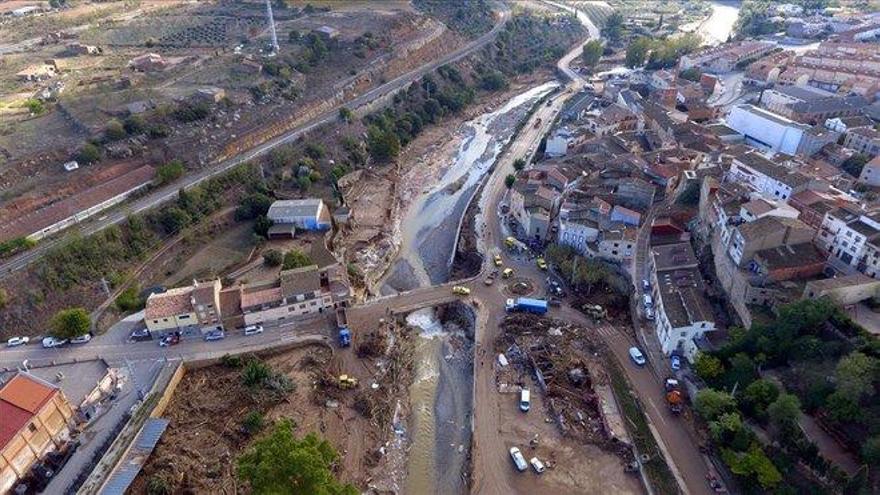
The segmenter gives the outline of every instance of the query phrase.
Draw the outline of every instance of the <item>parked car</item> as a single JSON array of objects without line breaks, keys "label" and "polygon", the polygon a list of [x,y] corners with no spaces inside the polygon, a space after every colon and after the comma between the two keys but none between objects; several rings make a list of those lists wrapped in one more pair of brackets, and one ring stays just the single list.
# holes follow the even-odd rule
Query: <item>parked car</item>
[{"label": "parked car", "polygon": [[494,265],[499,267],[502,266],[503,262],[502,257],[501,258],[500,254],[495,254],[493,257],[493,259]]},{"label": "parked car", "polygon": [[562,303],[561,299],[555,298],[550,298],[548,302],[548,305],[552,307],[561,307]]},{"label": "parked car", "polygon": [[511,268],[505,268],[502,273],[502,277],[506,279],[510,278],[514,274],[514,270]]},{"label": "parked car", "polygon": [[206,341],[213,341],[220,340],[225,338],[225,334],[222,330],[216,329],[210,331],[205,334],[204,339]]},{"label": "parked car", "polygon": [[70,342],[72,344],[83,344],[87,343],[91,340],[92,336],[91,334],[83,334],[85,335],[78,336],[71,339]]},{"label": "parked car", "polygon": [[250,325],[246,327],[245,326],[244,333],[245,336],[249,336],[263,333],[263,329],[264,330],[262,325]]},{"label": "parked car", "polygon": [[649,280],[645,279],[643,279],[642,282],[643,290],[646,291],[650,291],[651,287]]},{"label": "parked car", "polygon": [[521,390],[520,398],[519,407],[522,412],[528,412],[530,408],[530,391],[525,388]]},{"label": "parked car", "polygon": [[509,450],[510,455],[518,471],[523,472],[528,468],[528,464],[526,463],[525,459],[520,450],[516,447],[511,447]]},{"label": "parked car", "polygon": [[650,307],[646,307],[645,310],[645,316],[647,320],[652,321],[654,320],[654,312],[652,308]]},{"label": "parked car", "polygon": [[636,347],[630,347],[629,350],[629,354],[632,360],[635,364],[639,366],[643,366],[646,364],[646,360],[642,352]]},{"label": "parked car", "polygon": [[651,296],[647,294],[643,294],[643,303],[645,308],[652,308],[653,306],[653,300]]},{"label": "parked car", "polygon": [[29,341],[29,337],[25,336],[21,337],[13,337],[7,340],[7,347],[14,347],[27,344]]},{"label": "parked car", "polygon": [[131,340],[148,340],[151,338],[149,330],[145,328],[137,329],[131,332]]},{"label": "parked car", "polygon": [[673,354],[670,359],[671,363],[671,368],[673,371],[677,371],[681,369],[681,363],[680,356]]},{"label": "parked car", "polygon": [[548,266],[546,262],[543,257],[538,257],[536,261],[537,267],[541,270],[547,270]]},{"label": "parked car", "polygon": [[54,337],[48,336],[50,337],[45,337],[42,341],[42,346],[45,348],[53,348],[62,346],[69,341],[65,339],[57,339]]},{"label": "parked car", "polygon": [[160,339],[159,344],[160,347],[166,347],[176,345],[180,342],[180,335],[176,334],[170,334],[165,336]]},{"label": "parked car", "polygon": [[530,459],[530,463],[537,474],[542,474],[546,469],[545,465],[536,457],[534,457]]}]

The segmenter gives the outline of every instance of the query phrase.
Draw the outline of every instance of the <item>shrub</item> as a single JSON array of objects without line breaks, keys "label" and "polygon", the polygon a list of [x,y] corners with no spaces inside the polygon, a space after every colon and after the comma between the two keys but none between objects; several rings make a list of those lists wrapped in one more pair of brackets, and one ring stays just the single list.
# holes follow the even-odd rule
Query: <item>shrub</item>
[{"label": "shrub", "polygon": [[252,435],[262,430],[265,425],[265,420],[263,416],[260,412],[256,411],[250,411],[245,417],[242,424],[243,427],[247,433]]},{"label": "shrub", "polygon": [[136,115],[131,115],[125,120],[123,125],[125,130],[128,134],[134,135],[141,134],[147,131],[147,124],[143,117]]},{"label": "shrub", "polygon": [[53,316],[50,323],[52,335],[58,338],[67,339],[87,334],[91,326],[91,320],[88,312],[84,308],[78,307],[76,308],[71,308],[60,311]]},{"label": "shrub", "polygon": [[31,98],[25,101],[25,106],[31,114],[39,115],[45,112],[46,110],[45,104],[40,100],[35,98]]},{"label": "shrub", "polygon": [[515,175],[510,174],[505,177],[505,184],[508,189],[512,188],[515,183],[516,179]]},{"label": "shrub", "polygon": [[172,182],[183,176],[185,172],[185,168],[182,162],[178,160],[173,160],[161,166],[157,170],[156,174],[159,184],[162,185]]},{"label": "shrub", "polygon": [[144,307],[145,302],[146,301],[139,296],[137,287],[133,286],[126,289],[116,298],[115,303],[116,307],[121,311],[126,312],[131,312],[138,311]]},{"label": "shrub", "polygon": [[298,249],[293,249],[284,254],[282,270],[288,270],[312,265],[313,263],[309,256]]},{"label": "shrub", "polygon": [[86,143],[80,150],[75,159],[80,163],[85,164],[91,164],[96,162],[100,160],[101,156],[101,152],[98,147],[91,143]]},{"label": "shrub", "polygon": [[264,264],[272,267],[281,265],[284,259],[284,255],[279,251],[275,249],[270,249],[263,253]]},{"label": "shrub", "polygon": [[117,141],[125,138],[127,135],[126,131],[122,124],[118,120],[112,119],[107,124],[105,127],[105,136],[108,141]]}]

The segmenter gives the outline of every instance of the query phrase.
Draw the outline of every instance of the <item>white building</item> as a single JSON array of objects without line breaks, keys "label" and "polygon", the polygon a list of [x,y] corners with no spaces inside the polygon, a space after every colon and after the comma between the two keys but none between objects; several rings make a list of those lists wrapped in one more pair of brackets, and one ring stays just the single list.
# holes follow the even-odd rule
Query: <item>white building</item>
[{"label": "white building", "polygon": [[678,352],[685,356],[689,361],[693,361],[698,349],[695,341],[704,337],[706,333],[716,329],[712,309],[704,295],[704,288],[697,261],[689,242],[651,247],[651,273],[655,318],[655,329],[663,352],[667,355]]},{"label": "white building", "polygon": [[744,136],[747,143],[754,146],[777,153],[811,156],[828,144],[836,141],[837,136],[830,132],[816,133],[809,125],[798,123],[769,111],[746,104],[735,106],[727,116],[726,122],[728,126]]},{"label": "white building", "polygon": [[766,158],[757,152],[752,151],[735,155],[728,172],[728,181],[745,185],[771,198],[787,201],[792,195],[807,189],[813,179],[799,172],[778,164]]},{"label": "white building", "polygon": [[880,155],[867,163],[863,168],[858,180],[858,182],[873,186],[880,186]]},{"label": "white building", "polygon": [[567,155],[568,146],[572,137],[570,131],[565,127],[559,129],[548,138],[545,147],[545,155],[549,157],[559,157]]},{"label": "white building", "polygon": [[597,223],[590,219],[579,216],[565,218],[560,218],[557,238],[557,242],[563,245],[570,246],[581,254],[586,255],[589,249],[587,244],[597,242],[599,235],[599,228]]}]

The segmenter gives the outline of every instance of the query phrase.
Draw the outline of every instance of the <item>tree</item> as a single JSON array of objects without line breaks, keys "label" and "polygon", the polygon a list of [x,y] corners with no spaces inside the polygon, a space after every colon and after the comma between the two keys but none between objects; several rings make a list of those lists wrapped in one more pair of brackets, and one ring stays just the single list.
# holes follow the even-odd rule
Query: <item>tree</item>
[{"label": "tree", "polygon": [[284,255],[282,267],[283,270],[289,270],[312,265],[313,263],[309,256],[298,249],[292,249]]},{"label": "tree", "polygon": [[52,336],[61,339],[68,339],[81,336],[89,333],[91,325],[89,313],[83,307],[77,307],[59,311],[53,317],[50,322],[51,332]]},{"label": "tree", "polygon": [[394,160],[399,154],[401,145],[398,136],[392,132],[384,130],[375,125],[371,125],[368,129],[367,138],[368,148],[371,156],[378,161],[385,161]]},{"label": "tree", "polygon": [[173,206],[164,210],[160,216],[160,222],[166,233],[172,234],[177,233],[192,222],[192,218],[188,212],[177,206]]},{"label": "tree", "polygon": [[515,175],[511,174],[510,174],[505,177],[505,186],[509,189],[511,189],[515,183],[516,179]]},{"label": "tree", "polygon": [[105,127],[105,136],[107,140],[112,141],[117,141],[125,138],[127,134],[124,127],[119,121],[115,119],[111,119]]},{"label": "tree", "polygon": [[857,401],[867,395],[869,396],[874,394],[874,388],[873,384],[878,372],[878,362],[876,358],[870,357],[861,352],[856,351],[841,359],[838,363],[835,374],[838,391],[852,397]]},{"label": "tree", "polygon": [[719,377],[724,371],[724,367],[720,359],[710,354],[700,352],[697,356],[694,365],[694,369],[699,377],[707,381],[711,381]]},{"label": "tree", "polygon": [[770,420],[776,427],[782,430],[787,430],[797,423],[801,410],[801,404],[797,397],[791,394],[785,393],[781,393],[775,401],[768,406],[767,413]]},{"label": "tree", "polygon": [[96,162],[100,160],[101,156],[101,152],[98,147],[91,143],[86,143],[80,150],[75,159],[80,163],[88,165]]},{"label": "tree", "polygon": [[858,178],[860,175],[864,166],[870,159],[869,155],[861,153],[856,153],[851,156],[841,163],[841,168],[854,177]]},{"label": "tree", "polygon": [[647,38],[641,37],[628,44],[625,57],[625,65],[630,68],[638,68],[643,66],[646,61],[648,53],[651,47],[651,40]]},{"label": "tree", "polygon": [[707,388],[699,391],[694,402],[696,411],[707,421],[713,421],[725,413],[734,412],[736,408],[736,401],[733,396],[726,392],[716,390],[711,388]]},{"label": "tree", "polygon": [[266,215],[261,215],[256,218],[253,229],[255,234],[264,238],[268,238],[268,230],[272,227],[273,223]]},{"label": "tree", "polygon": [[701,78],[702,73],[699,68],[695,67],[691,67],[684,70],[679,73],[679,77],[694,82],[699,82]]},{"label": "tree", "polygon": [[867,440],[863,445],[861,451],[861,455],[864,462],[870,465],[876,465],[880,460],[880,436],[876,435]]},{"label": "tree", "polygon": [[758,379],[750,384],[744,389],[742,397],[742,403],[744,411],[748,414],[762,420],[766,419],[767,407],[775,401],[776,401],[780,393],[779,387],[771,381],[766,379]]},{"label": "tree", "polygon": [[596,66],[599,62],[603,54],[604,48],[601,41],[597,40],[591,40],[584,45],[581,57],[585,66],[591,68]]},{"label": "tree", "polygon": [[344,122],[349,123],[353,120],[353,112],[346,107],[340,107],[339,112],[339,119]]},{"label": "tree", "polygon": [[176,180],[184,175],[185,171],[183,163],[179,160],[173,160],[163,165],[159,166],[156,172],[156,176],[159,184],[162,185],[167,184]]},{"label": "tree", "polygon": [[840,423],[844,423],[853,421],[860,422],[864,416],[858,400],[851,395],[845,393],[840,390],[838,390],[828,396],[826,400],[826,408],[831,418]]},{"label": "tree", "polygon": [[239,206],[236,210],[235,216],[237,220],[241,221],[254,219],[267,213],[274,200],[270,197],[262,193],[257,192],[249,195],[244,198]]},{"label": "tree", "polygon": [[487,91],[497,91],[506,88],[508,84],[506,79],[500,71],[496,70],[490,70],[482,75],[480,83],[481,88]]},{"label": "tree", "polygon": [[326,149],[322,144],[318,143],[313,143],[311,142],[305,145],[304,151],[307,156],[314,160],[319,160],[323,158],[326,154]]},{"label": "tree", "polygon": [[282,264],[284,259],[284,255],[278,250],[274,249],[269,249],[263,253],[264,264],[271,267],[278,266]]},{"label": "tree", "polygon": [[268,435],[256,441],[253,446],[238,459],[238,476],[248,481],[254,493],[290,494],[295,495],[355,495],[359,492],[355,487],[349,484],[342,485],[333,475],[330,467],[338,460],[338,454],[326,440],[322,440],[312,433],[299,440],[293,434],[293,423],[286,419],[279,422]]},{"label": "tree", "polygon": [[601,31],[602,36],[614,42],[618,41],[621,38],[624,19],[623,15],[616,11],[607,17]]},{"label": "tree", "polygon": [[717,420],[709,422],[709,429],[714,441],[723,444],[728,444],[730,439],[732,439],[743,427],[742,419],[738,412],[731,412],[720,415]]},{"label": "tree", "polygon": [[115,304],[118,309],[123,312],[131,312],[138,311],[144,307],[145,300],[139,296],[137,287],[132,286],[124,290],[115,300]]},{"label": "tree", "polygon": [[126,132],[131,135],[135,135],[143,133],[147,131],[147,124],[143,117],[136,115],[132,115],[125,119],[123,126]]},{"label": "tree", "polygon": [[766,455],[757,443],[753,443],[747,452],[735,452],[729,449],[722,449],[722,459],[730,468],[732,472],[747,479],[757,481],[760,486],[766,490],[774,487],[782,481],[782,476],[772,462]]},{"label": "tree", "polygon": [[522,158],[518,158],[514,160],[513,164],[514,168],[516,171],[520,171],[524,169],[526,165],[526,160]]},{"label": "tree", "polygon": [[34,98],[30,98],[25,101],[25,105],[30,113],[34,115],[40,115],[44,113],[46,109],[44,102],[38,99]]}]

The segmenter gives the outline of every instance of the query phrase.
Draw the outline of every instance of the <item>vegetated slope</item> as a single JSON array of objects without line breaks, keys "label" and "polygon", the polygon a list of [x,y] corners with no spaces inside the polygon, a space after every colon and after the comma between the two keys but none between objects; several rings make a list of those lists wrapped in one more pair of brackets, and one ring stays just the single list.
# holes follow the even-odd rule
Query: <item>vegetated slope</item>
[{"label": "vegetated slope", "polygon": [[416,8],[440,20],[453,30],[469,36],[476,37],[488,31],[493,26],[492,5],[486,0],[414,0],[413,3]]}]

